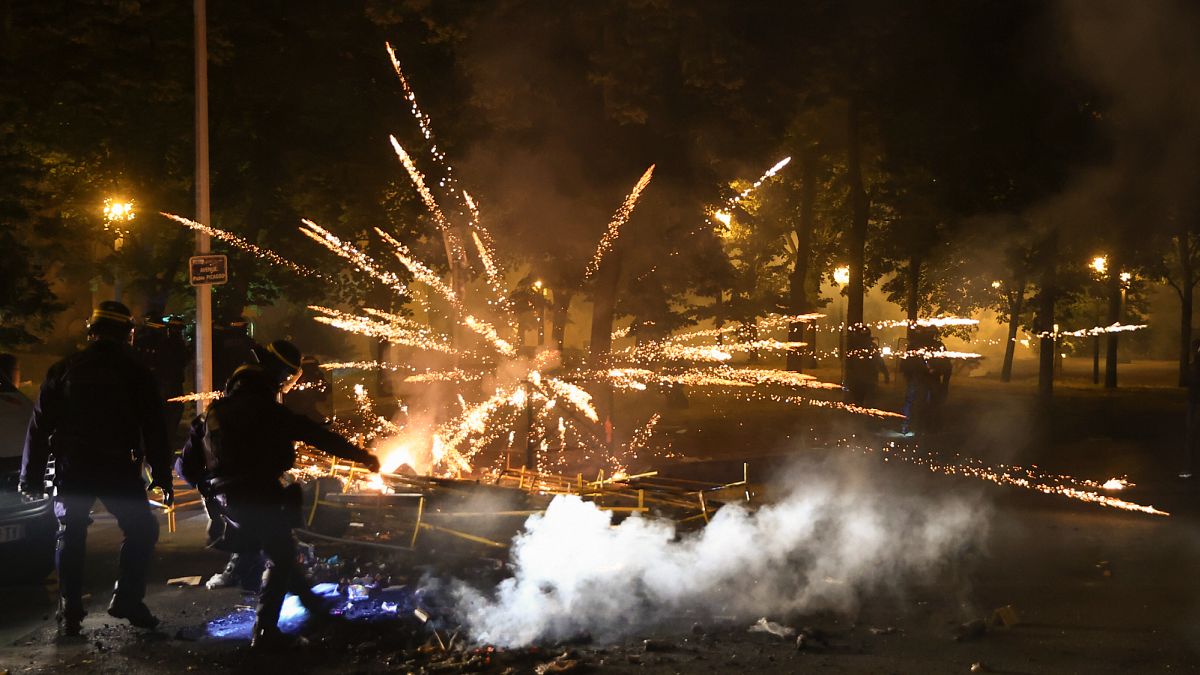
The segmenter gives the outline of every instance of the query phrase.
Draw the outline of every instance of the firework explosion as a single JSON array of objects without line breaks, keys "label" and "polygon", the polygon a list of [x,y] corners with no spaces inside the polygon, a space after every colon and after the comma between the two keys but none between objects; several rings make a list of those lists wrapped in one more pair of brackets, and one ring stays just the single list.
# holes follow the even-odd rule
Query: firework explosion
[{"label": "firework explosion", "polygon": [[[584,384],[639,391],[654,387],[686,386],[725,392],[736,399],[818,407],[881,419],[903,418],[899,413],[812,397],[811,391],[840,391],[843,386],[791,371],[732,366],[733,354],[791,351],[806,343],[744,337],[822,318],[822,314],[770,315],[749,326],[702,329],[638,343],[611,353],[607,370],[566,369],[555,351],[544,351],[531,356],[518,349],[523,342],[494,241],[482,222],[479,204],[464,190],[458,189],[452,168],[435,142],[430,118],[422,111],[390,45],[387,51],[423,137],[430,143],[429,158],[444,175],[436,182],[446,198],[460,200],[462,209],[445,209],[411,154],[392,135],[388,140],[444,240],[451,269],[473,267],[463,242],[470,238],[490,297],[472,304],[486,307],[486,313],[467,313],[463,286],[450,284],[387,231],[374,230],[406,272],[444,302],[444,308],[422,299],[427,315],[440,314],[456,328],[452,335],[405,316],[365,306],[351,312],[311,305],[315,321],[355,334],[454,359],[454,367],[423,370],[399,364],[370,361],[326,364],[327,369],[383,370],[403,374],[403,383],[446,383],[457,386],[458,410],[439,422],[436,413],[415,415],[403,406],[394,420],[377,413],[365,389],[356,386],[354,421],[340,420],[338,428],[379,454],[385,474],[405,468],[430,475],[452,477],[496,475],[508,468],[508,457],[522,444],[539,474],[566,467],[568,447],[581,450],[576,461],[600,463],[619,476],[627,472],[626,462],[649,453],[659,414],[653,413],[637,425],[627,444],[614,444],[611,422],[599,409]],[[1128,484],[1118,478],[1102,484],[1057,476],[1056,480],[1014,467],[995,469],[968,462],[948,464],[892,446],[883,451],[948,475],[967,476],[1108,506],[1164,515],[1161,511],[1099,494]],[[384,264],[307,219],[300,229],[307,237],[406,301],[409,285]],[[653,177],[654,165],[647,169],[612,217],[582,275],[585,281],[595,275]],[[230,233],[166,213],[169,218],[301,275],[328,277]],[[954,317],[935,317],[914,321],[883,321],[870,325],[877,328],[972,326],[978,321]],[[725,205],[731,209],[788,164],[786,157]],[[925,350],[900,354],[928,358],[975,359],[975,353]],[[382,489],[382,479],[362,475],[360,484]],[[1096,330],[1103,332],[1134,330],[1140,327],[1115,325]],[[477,400],[466,400],[472,382],[482,391]],[[202,393],[171,399],[181,401],[220,395]],[[452,222],[451,213],[461,213],[465,222]]]}]

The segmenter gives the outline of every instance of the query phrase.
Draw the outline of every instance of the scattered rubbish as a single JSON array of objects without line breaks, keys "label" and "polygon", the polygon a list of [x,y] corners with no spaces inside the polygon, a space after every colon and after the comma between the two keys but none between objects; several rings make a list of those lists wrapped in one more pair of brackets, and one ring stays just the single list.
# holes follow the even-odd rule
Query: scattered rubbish
[{"label": "scattered rubbish", "polygon": [[787,639],[796,634],[795,628],[784,626],[775,622],[769,621],[766,617],[762,617],[748,629],[748,632],[763,632],[771,634],[783,639]]},{"label": "scattered rubbish", "polygon": [[981,637],[986,634],[986,622],[982,619],[976,619],[960,625],[955,630],[954,640],[958,641],[964,641]]},{"label": "scattered rubbish", "polygon": [[423,623],[427,623],[430,618],[430,614],[421,608],[418,607],[413,610],[413,613],[416,618]]},{"label": "scattered rubbish", "polygon": [[971,665],[970,670],[971,673],[981,673],[988,672],[987,666],[982,662],[976,662]]},{"label": "scattered rubbish", "polygon": [[172,578],[167,581],[167,585],[172,586],[199,586],[203,580],[202,576],[186,576],[184,577],[180,577]]},{"label": "scattered rubbish", "polygon": [[796,639],[795,646],[797,650],[812,650],[823,649],[829,647],[829,637],[826,632],[818,628],[808,627],[804,627],[798,633]]},{"label": "scattered rubbish", "polygon": [[1021,622],[1018,613],[1011,604],[995,609],[991,618],[991,626],[1009,628]]},{"label": "scattered rubbish", "polygon": [[674,650],[674,645],[671,643],[663,640],[649,639],[645,639],[643,642],[644,651],[649,652],[662,652]]},{"label": "scattered rubbish", "polygon": [[545,663],[539,664],[535,669],[536,675],[546,675],[579,672],[584,666],[584,661],[571,652],[565,652],[553,660]]}]

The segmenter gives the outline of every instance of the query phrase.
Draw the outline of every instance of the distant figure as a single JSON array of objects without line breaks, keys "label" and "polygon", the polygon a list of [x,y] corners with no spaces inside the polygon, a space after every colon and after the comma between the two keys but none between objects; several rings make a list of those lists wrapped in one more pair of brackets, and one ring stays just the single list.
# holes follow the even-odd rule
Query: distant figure
[{"label": "distant figure", "polygon": [[232,374],[242,365],[257,363],[254,354],[255,343],[248,333],[248,324],[244,317],[223,326],[214,326],[213,360],[213,385],[215,390],[223,388]]},{"label": "distant figure", "polygon": [[923,425],[932,396],[934,376],[929,363],[929,353],[934,345],[934,335],[925,326],[915,326],[910,329],[910,336],[906,350],[901,359],[900,370],[905,379],[906,389],[903,411],[905,419],[900,432],[905,435],[913,435],[914,427],[919,428]]},{"label": "distant figure", "polygon": [[55,460],[54,510],[60,524],[56,559],[60,589],[58,617],[62,634],[75,637],[81,633],[86,538],[94,503],[99,499],[124,533],[120,556],[120,575],[107,613],[142,628],[155,628],[159,622],[143,602],[147,571],[159,533],[158,522],[151,513],[142,476],[143,464],[149,464],[152,480],[149,487],[162,489],[164,504],[173,501],[171,451],[165,431],[163,402],[151,371],[139,363],[130,347],[133,325],[129,310],[119,302],[105,301],[94,311],[88,328],[88,346],[53,365],[46,374],[28,429],[19,483],[20,492],[31,497],[44,497],[46,466],[51,454]]},{"label": "distant figure", "polygon": [[1188,386],[1188,392],[1187,427],[1184,460],[1179,474],[1180,478],[1188,479],[1192,477],[1197,467],[1197,457],[1200,452],[1200,339],[1194,339],[1191,344],[1190,372]]},{"label": "distant figure", "polygon": [[17,391],[20,384],[20,372],[19,361],[15,355],[8,353],[0,353],[0,393],[12,393]]},{"label": "distant figure", "polygon": [[847,329],[846,342],[847,349],[845,371],[846,369],[845,385],[850,403],[861,406],[865,405],[873,396],[877,387],[877,367],[878,351],[868,326],[857,325]]},{"label": "distant figure", "polygon": [[935,430],[940,428],[942,419],[942,409],[948,397],[950,381],[953,374],[953,359],[937,356],[938,353],[946,351],[945,345],[935,329],[931,328],[932,338],[931,356],[928,360],[930,375],[930,415],[928,427]]},{"label": "distant figure", "polygon": [[[186,368],[189,361],[189,350],[182,333],[182,321],[173,318],[170,323],[164,321],[160,311],[146,314],[142,325],[135,330],[133,348],[139,359],[154,375],[161,395],[164,400],[182,395]],[[166,424],[169,437],[174,438],[178,432],[184,409],[183,403],[166,403]]]},{"label": "distant figure", "polygon": [[885,384],[890,384],[891,379],[889,370],[882,350],[880,346],[878,338],[872,337],[871,340],[876,370],[876,378],[881,374]]}]

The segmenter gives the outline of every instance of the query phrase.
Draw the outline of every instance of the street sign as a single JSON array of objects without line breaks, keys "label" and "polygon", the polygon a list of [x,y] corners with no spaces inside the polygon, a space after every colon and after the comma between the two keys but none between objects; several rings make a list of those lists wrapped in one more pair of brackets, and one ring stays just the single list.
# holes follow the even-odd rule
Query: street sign
[{"label": "street sign", "polygon": [[228,270],[227,257],[223,255],[202,255],[190,257],[189,262],[190,284],[196,286],[225,284],[228,280]]}]

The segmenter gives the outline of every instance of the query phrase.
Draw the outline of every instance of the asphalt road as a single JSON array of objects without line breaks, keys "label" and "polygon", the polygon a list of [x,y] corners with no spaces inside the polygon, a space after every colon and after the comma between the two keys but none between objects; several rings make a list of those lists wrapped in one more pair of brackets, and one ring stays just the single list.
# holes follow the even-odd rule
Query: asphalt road
[{"label": "asphalt road", "polygon": [[[930,494],[956,493],[979,504],[983,518],[976,547],[933,582],[903,586],[863,597],[859,606],[839,615],[770,617],[796,626],[811,622],[836,635],[835,648],[798,652],[790,642],[744,632],[752,619],[716,627],[714,640],[703,645],[688,644],[688,631],[663,627],[661,637],[680,646],[675,651],[627,660],[643,638],[590,652],[591,664],[611,672],[793,672],[966,673],[975,662],[995,673],[1147,673],[1200,671],[1200,525],[1192,488],[1174,484],[1138,486],[1138,498],[1177,509],[1170,518],[1128,513],[979,482],[934,475],[915,467],[886,466],[877,460],[863,458],[864,474],[886,490]],[[109,619],[103,610],[115,569],[120,536],[112,520],[101,515],[91,530],[88,586],[91,615],[83,622],[88,640],[65,643],[54,639],[51,601],[44,586],[15,586],[0,590],[6,608],[0,628],[0,668],[13,672],[181,672],[221,664],[246,670],[261,668],[264,662],[246,660],[244,640],[204,637],[204,624],[246,601],[236,592],[165,586],[171,576],[208,575],[220,567],[223,557],[200,548],[205,518],[199,513],[179,520],[178,533],[161,535],[147,604],[166,622],[160,635],[151,636]],[[958,625],[1006,606],[1015,607],[1020,623],[965,641],[951,639]],[[284,660],[290,669],[315,672],[373,671],[387,669],[384,661],[351,664],[293,653]]]}]

